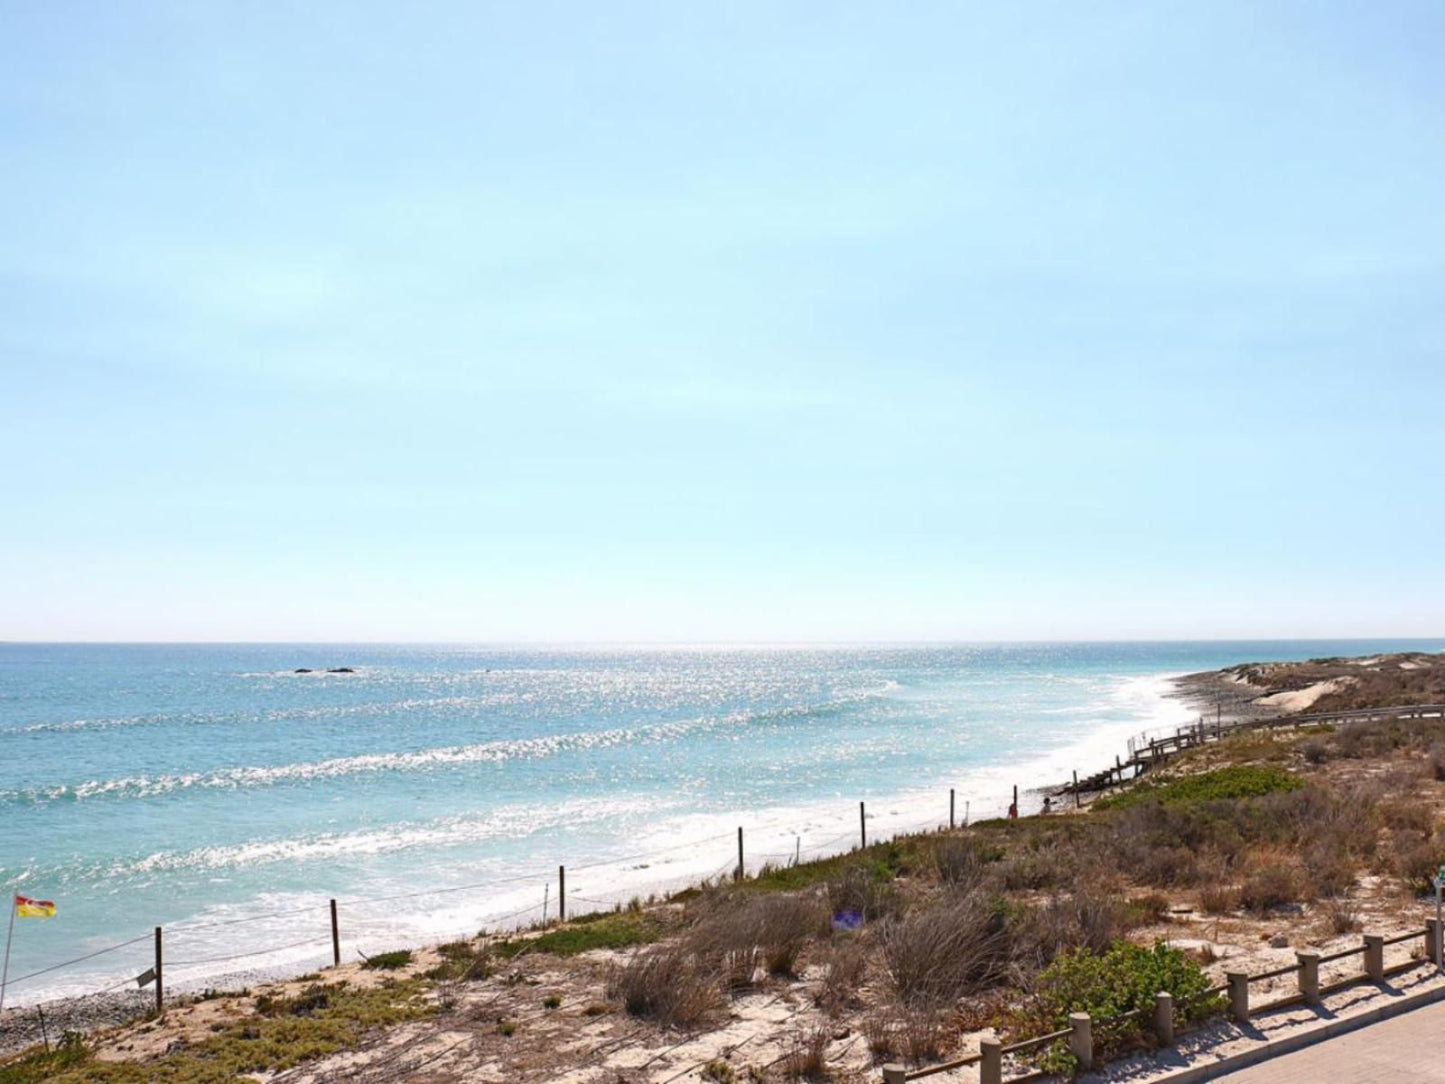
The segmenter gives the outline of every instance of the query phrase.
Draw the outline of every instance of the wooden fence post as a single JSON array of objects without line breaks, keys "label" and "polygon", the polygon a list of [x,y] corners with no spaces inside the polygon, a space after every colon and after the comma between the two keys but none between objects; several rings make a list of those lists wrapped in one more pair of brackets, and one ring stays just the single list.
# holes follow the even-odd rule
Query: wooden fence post
[{"label": "wooden fence post", "polygon": [[954,788],[950,788],[949,795],[949,826],[951,830],[955,827],[955,792]]},{"label": "wooden fence post", "polygon": [[1434,918],[1427,918],[1425,930],[1426,952],[1427,958],[1438,967],[1441,963],[1441,942],[1439,925]]},{"label": "wooden fence post", "polygon": [[1248,989],[1249,977],[1247,973],[1239,972],[1227,972],[1226,977],[1228,985],[1231,1014],[1235,1021],[1242,1024],[1248,1024],[1250,1017]]},{"label": "wooden fence post", "polygon": [[1070,1051],[1077,1061],[1079,1070],[1086,1072],[1093,1068],[1093,1048],[1091,1028],[1091,1019],[1088,1013],[1077,1012],[1069,1014],[1070,1035],[1068,1040]]},{"label": "wooden fence post", "polygon": [[1078,777],[1077,770],[1073,770],[1073,790],[1076,809],[1080,808],[1081,802],[1078,783]]},{"label": "wooden fence post", "polygon": [[980,1041],[980,1050],[981,1058],[980,1065],[979,1084],[1002,1084],[1002,1042],[997,1038],[984,1037]]},{"label": "wooden fence post", "polygon": [[1172,1045],[1174,1040],[1173,997],[1168,991],[1161,991],[1156,994],[1154,1028],[1157,1040],[1162,1045]]},{"label": "wooden fence post", "polygon": [[742,825],[737,828],[737,851],[738,857],[735,880],[740,881],[744,878],[745,873],[744,852],[744,831]]},{"label": "wooden fence post", "polygon": [[1320,953],[1312,951],[1297,951],[1296,955],[1299,968],[1298,979],[1299,989],[1307,1004],[1317,1005],[1320,999],[1319,986],[1319,973]]},{"label": "wooden fence post", "polygon": [[330,916],[334,966],[339,966],[341,962],[337,902],[334,898],[330,900]]},{"label": "wooden fence post", "polygon": [[566,916],[566,896],[565,865],[559,865],[559,885],[558,918],[559,923],[565,922]]},{"label": "wooden fence post", "polygon": [[154,929],[154,959],[156,1012],[158,1016],[163,1014],[164,1010],[163,997],[163,968],[162,927],[157,925]]},{"label": "wooden fence post", "polygon": [[861,800],[859,804],[860,820],[860,836],[862,849],[866,849],[867,845],[866,840],[866,824],[865,803]]},{"label": "wooden fence post", "polygon": [[1384,982],[1384,935],[1375,935],[1365,934],[1364,939],[1365,950],[1364,957],[1365,972],[1370,979],[1376,982]]}]

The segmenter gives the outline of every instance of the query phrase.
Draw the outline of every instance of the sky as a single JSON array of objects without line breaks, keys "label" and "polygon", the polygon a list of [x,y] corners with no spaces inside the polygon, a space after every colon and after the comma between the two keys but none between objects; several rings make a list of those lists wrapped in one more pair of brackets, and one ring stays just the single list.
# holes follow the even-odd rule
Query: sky
[{"label": "sky", "polygon": [[527,3],[0,3],[0,640],[816,641],[1421,636],[1445,633],[1445,81],[1445,7],[1436,3]]}]

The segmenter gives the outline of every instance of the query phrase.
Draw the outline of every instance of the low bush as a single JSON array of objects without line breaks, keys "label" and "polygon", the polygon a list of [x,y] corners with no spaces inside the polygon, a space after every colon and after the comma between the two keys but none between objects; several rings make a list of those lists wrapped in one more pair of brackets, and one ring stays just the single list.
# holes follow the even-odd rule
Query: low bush
[{"label": "low bush", "polygon": [[795,973],[798,957],[811,938],[828,934],[828,914],[815,898],[784,895],[756,895],[741,897],[724,897],[714,901],[686,937],[689,948],[723,975],[732,987],[744,987],[751,984],[755,972],[760,968],[770,974],[791,975]]},{"label": "low bush", "polygon": [[863,1033],[869,1050],[875,1061],[902,1061],[915,1067],[937,1062],[949,1053],[956,1029],[951,1027],[945,1014],[936,1008],[912,1008],[905,1006],[882,1006],[863,1021]]},{"label": "low bush", "polygon": [[814,994],[815,1001],[827,1015],[836,1016],[857,1004],[869,961],[869,949],[867,943],[852,937],[831,945],[822,957],[824,973]]},{"label": "low bush", "polygon": [[1145,803],[1156,803],[1167,805],[1233,800],[1301,789],[1305,784],[1299,777],[1283,769],[1270,765],[1236,765],[1158,783],[1138,785],[1116,795],[1096,800],[1093,806],[1095,810],[1126,809]]},{"label": "low bush", "polygon": [[693,953],[678,945],[663,945],[637,952],[628,962],[613,969],[606,986],[608,997],[621,1002],[628,1014],[651,1019],[665,1027],[693,1027],[714,1016],[724,1004],[717,974],[706,968]]},{"label": "low bush", "polygon": [[565,957],[596,949],[621,949],[650,943],[657,940],[663,932],[656,922],[644,915],[629,910],[586,917],[533,938],[521,938],[503,941],[493,946],[493,950],[499,957],[510,958],[524,952],[536,952]]},{"label": "low bush", "polygon": [[1002,981],[1008,975],[1011,957],[1007,910],[977,895],[945,901],[925,909],[917,909],[888,925],[883,932],[883,953],[888,973],[901,1000],[912,1006],[943,1005]]},{"label": "low bush", "polygon": [[485,944],[471,941],[458,941],[439,946],[437,951],[442,958],[439,963],[425,972],[424,977],[436,981],[476,981],[488,977],[492,972],[491,952]]},{"label": "low bush", "polygon": [[[1067,1028],[1069,1013],[1086,1012],[1092,1017],[1095,1058],[1104,1061],[1134,1048],[1153,1044],[1147,1028],[1158,991],[1168,991],[1174,998],[1176,1021],[1181,1026],[1199,1021],[1223,1009],[1223,998],[1205,995],[1212,985],[1200,966],[1181,951],[1160,943],[1149,949],[1119,941],[1101,955],[1081,949],[1062,954],[1041,975],[1033,996],[1006,1018],[1006,1040],[1013,1042]],[[1040,1050],[1036,1060],[1041,1067],[1056,1072],[1069,1071],[1077,1067],[1064,1042]],[[1112,1019],[1137,1009],[1141,1015],[1122,1021]]]},{"label": "low bush", "polygon": [[1379,806],[1380,817],[1386,826],[1397,832],[1405,832],[1420,835],[1428,835],[1434,826],[1434,814],[1432,809],[1421,800],[1406,797],[1384,801]]},{"label": "low bush", "polygon": [[1129,925],[1127,903],[1119,896],[1088,892],[1077,892],[1071,895],[1054,897],[1042,906],[1028,908],[1015,914],[1009,930],[1011,958],[1029,971],[1044,968],[1059,952],[1083,946],[1102,952],[1119,937]]},{"label": "low bush", "polygon": [[1429,837],[1397,837],[1388,855],[1387,869],[1400,879],[1409,891],[1417,893],[1428,893],[1433,891],[1433,879],[1445,854],[1445,832]]},{"label": "low bush", "polygon": [[1357,932],[1362,928],[1359,914],[1348,900],[1331,900],[1323,907],[1323,914],[1330,932],[1335,935],[1343,935],[1348,933]]},{"label": "low bush", "polygon": [[1252,856],[1239,889],[1239,903],[1245,908],[1259,915],[1278,907],[1299,902],[1309,894],[1310,882],[1298,859],[1290,854],[1278,852],[1263,852]]},{"label": "low bush", "polygon": [[781,1074],[786,1081],[825,1081],[829,1076],[826,1055],[826,1049],[831,1039],[831,1028],[820,1026],[798,1032],[792,1036],[780,1064]]},{"label": "low bush", "polygon": [[876,872],[853,866],[845,869],[840,876],[828,881],[826,888],[828,906],[832,912],[857,911],[868,922],[895,916],[904,911],[904,899],[890,879],[880,879]]},{"label": "low bush", "polygon": [[1070,885],[1075,881],[1077,865],[1077,851],[1053,843],[1048,843],[1010,851],[999,864],[999,874],[1004,888],[1013,891],[1034,891],[1059,888]]},{"label": "low bush", "polygon": [[1445,743],[1437,743],[1430,748],[1428,756],[1429,767],[1431,776],[1437,781],[1445,781]]},{"label": "low bush", "polygon": [[372,970],[397,970],[410,964],[413,959],[413,953],[409,950],[397,950],[377,954],[366,958],[361,966],[365,969]]},{"label": "low bush", "polygon": [[1201,909],[1207,914],[1214,915],[1227,914],[1239,908],[1240,904],[1239,889],[1226,881],[1211,881],[1204,884],[1199,891],[1199,901]]},{"label": "low bush", "polygon": [[970,834],[962,836],[949,836],[940,841],[933,852],[939,880],[946,886],[968,892],[980,889],[1004,855],[1001,847]]}]

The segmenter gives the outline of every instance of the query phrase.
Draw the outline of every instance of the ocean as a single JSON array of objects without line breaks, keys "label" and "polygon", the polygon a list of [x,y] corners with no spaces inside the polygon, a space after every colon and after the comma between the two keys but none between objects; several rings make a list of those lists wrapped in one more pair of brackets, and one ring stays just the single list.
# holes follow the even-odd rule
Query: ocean
[{"label": "ocean", "polygon": [[1332,641],[832,647],[529,648],[395,645],[0,645],[0,882],[6,890],[56,901],[56,917],[16,923],[7,1004],[122,986],[151,963],[152,926],[165,927],[168,985],[193,986],[232,972],[308,967],[330,961],[329,899],[337,899],[344,957],[532,921],[556,911],[558,865],[566,865],[568,907],[581,912],[726,873],[735,866],[739,826],[749,868],[844,850],[857,842],[862,801],[870,840],[948,822],[951,787],[959,820],[1001,815],[1016,784],[1028,809],[1039,799],[1029,791],[1110,762],[1135,732],[1188,722],[1196,713],[1169,695],[1170,676],[1247,661],[1445,648],[1445,641]]}]

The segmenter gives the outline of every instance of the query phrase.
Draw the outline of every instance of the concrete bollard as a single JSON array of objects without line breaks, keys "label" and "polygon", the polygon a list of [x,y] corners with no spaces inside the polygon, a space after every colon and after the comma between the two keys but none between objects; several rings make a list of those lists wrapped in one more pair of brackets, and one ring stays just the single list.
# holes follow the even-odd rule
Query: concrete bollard
[{"label": "concrete bollard", "polygon": [[891,1063],[883,1066],[883,1078],[884,1084],[906,1084],[907,1076],[905,1068],[900,1065]]},{"label": "concrete bollard", "polygon": [[1297,951],[1296,956],[1299,967],[1298,976],[1299,990],[1308,1004],[1316,1005],[1320,1002],[1319,983],[1319,973],[1320,953],[1311,951]]},{"label": "concrete bollard", "polygon": [[1249,983],[1249,977],[1247,973],[1237,972],[1227,972],[1226,977],[1228,986],[1230,1005],[1230,1012],[1235,1021],[1242,1024],[1248,1024],[1250,1017],[1248,989]]},{"label": "concrete bollard", "polygon": [[1090,1014],[1080,1012],[1069,1014],[1070,1029],[1069,1044],[1070,1052],[1078,1062],[1078,1071],[1087,1072],[1093,1068],[1093,1049]]},{"label": "concrete bollard", "polygon": [[1002,1042],[996,1038],[983,1038],[980,1042],[980,1050],[981,1054],[979,1084],[1002,1084]]},{"label": "concrete bollard", "polygon": [[1172,995],[1166,991],[1156,993],[1154,1026],[1156,1038],[1160,1045],[1172,1045],[1174,1040],[1173,1002]]},{"label": "concrete bollard", "polygon": [[1428,918],[1426,922],[1425,945],[1427,958],[1438,967],[1441,963],[1441,944],[1439,924],[1434,918]]},{"label": "concrete bollard", "polygon": [[1367,976],[1375,982],[1384,982],[1384,937],[1380,935],[1368,935],[1364,936],[1364,965]]}]

